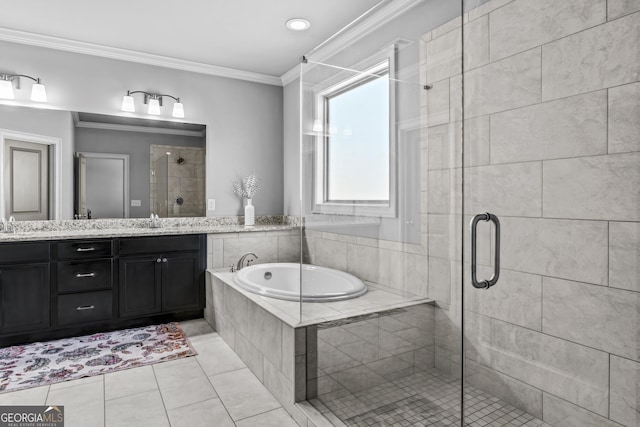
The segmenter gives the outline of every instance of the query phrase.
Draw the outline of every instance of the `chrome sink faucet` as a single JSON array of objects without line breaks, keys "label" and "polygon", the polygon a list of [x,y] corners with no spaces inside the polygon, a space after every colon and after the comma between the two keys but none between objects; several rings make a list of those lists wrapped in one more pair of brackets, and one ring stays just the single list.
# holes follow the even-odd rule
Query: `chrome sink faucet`
[{"label": "chrome sink faucet", "polygon": [[149,228],[161,228],[161,225],[160,220],[158,215],[156,214],[151,213],[150,218]]},{"label": "chrome sink faucet", "polygon": [[[240,271],[244,266],[245,268],[245,260],[246,262],[246,266],[247,266],[253,261],[254,261],[259,258],[256,254],[252,252],[248,252],[241,256],[241,257],[235,266],[232,263],[231,268],[231,272]],[[253,257],[253,259],[248,259],[249,257]]]},{"label": "chrome sink faucet", "polygon": [[15,233],[15,218],[12,216],[10,216],[8,222],[5,218],[1,218],[0,221],[2,224],[2,232],[5,233]]}]

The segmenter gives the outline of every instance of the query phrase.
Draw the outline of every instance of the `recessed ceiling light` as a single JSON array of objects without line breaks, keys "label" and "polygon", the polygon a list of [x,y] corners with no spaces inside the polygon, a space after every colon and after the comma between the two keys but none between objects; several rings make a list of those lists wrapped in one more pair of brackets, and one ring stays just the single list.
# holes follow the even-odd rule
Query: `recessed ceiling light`
[{"label": "recessed ceiling light", "polygon": [[310,22],[304,19],[300,18],[295,18],[288,20],[286,23],[287,28],[288,28],[293,31],[303,31],[309,28],[310,26]]}]

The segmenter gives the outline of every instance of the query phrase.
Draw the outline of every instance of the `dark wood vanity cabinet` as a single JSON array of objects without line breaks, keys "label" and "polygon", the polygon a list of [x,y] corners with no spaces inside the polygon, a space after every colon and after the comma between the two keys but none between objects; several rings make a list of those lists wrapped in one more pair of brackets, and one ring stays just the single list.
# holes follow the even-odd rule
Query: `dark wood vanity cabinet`
[{"label": "dark wood vanity cabinet", "polygon": [[206,247],[205,236],[191,235],[154,238],[120,239],[119,280],[119,314],[123,317],[191,310],[204,309],[204,276]]},{"label": "dark wood vanity cabinet", "polygon": [[169,312],[204,308],[204,279],[203,270],[200,266],[199,252],[181,252],[183,253],[170,254],[163,258],[162,271],[162,310]]},{"label": "dark wood vanity cabinet", "polygon": [[161,258],[157,255],[147,255],[145,256],[132,256],[121,258],[119,262],[119,312],[120,316],[126,317],[161,313],[161,288],[160,284],[162,272],[161,267]]},{"label": "dark wood vanity cabinet", "polygon": [[23,333],[50,328],[50,245],[46,243],[21,243],[19,244],[0,244],[0,334]]},{"label": "dark wood vanity cabinet", "polygon": [[30,243],[0,243],[0,348],[8,345],[38,340],[44,340],[173,320],[201,317],[205,303],[206,235],[180,235]]}]

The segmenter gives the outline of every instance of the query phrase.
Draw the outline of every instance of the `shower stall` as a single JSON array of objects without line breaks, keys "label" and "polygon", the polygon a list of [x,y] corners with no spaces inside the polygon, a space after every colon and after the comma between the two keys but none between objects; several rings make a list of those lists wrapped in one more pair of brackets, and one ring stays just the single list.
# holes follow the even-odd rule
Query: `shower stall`
[{"label": "shower stall", "polygon": [[[295,169],[284,187],[294,201],[288,213],[302,217],[302,262],[347,271],[368,283],[368,297],[339,303],[358,308],[357,315],[307,325],[306,398],[335,425],[462,426],[640,426],[640,49],[640,3],[621,0],[425,0],[381,2],[364,16],[308,54],[301,63],[299,76],[285,87],[285,105],[299,104],[300,123],[288,123],[299,131],[299,155],[285,157],[285,168]],[[300,322],[331,318],[336,306],[300,303]],[[375,299],[395,302],[392,309],[372,310]]]},{"label": "shower stall", "polygon": [[206,215],[205,204],[205,149],[200,147],[177,146],[152,144],[150,148],[150,200],[151,212],[163,218],[170,217],[185,217],[202,216]]}]

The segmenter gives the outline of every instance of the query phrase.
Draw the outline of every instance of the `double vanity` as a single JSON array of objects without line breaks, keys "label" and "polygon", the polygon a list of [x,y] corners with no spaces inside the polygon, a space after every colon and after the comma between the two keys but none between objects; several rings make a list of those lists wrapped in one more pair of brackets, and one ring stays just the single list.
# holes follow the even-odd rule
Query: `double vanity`
[{"label": "double vanity", "polygon": [[206,234],[182,234],[157,236],[71,239],[26,242],[18,240],[20,236],[15,236],[15,242],[0,242],[0,346],[78,335],[163,321],[201,317],[205,305],[204,286],[206,263]]},{"label": "double vanity", "polygon": [[12,345],[88,334],[110,330],[203,317],[205,305],[205,280],[207,265],[207,236],[237,236],[239,232],[259,236],[271,231],[279,233],[297,228],[286,224],[283,216],[259,217],[259,225],[247,229],[240,224],[237,217],[163,218],[159,221],[160,228],[150,228],[149,219],[68,220],[56,221],[19,221],[15,223],[16,233],[0,233],[0,348]]}]

